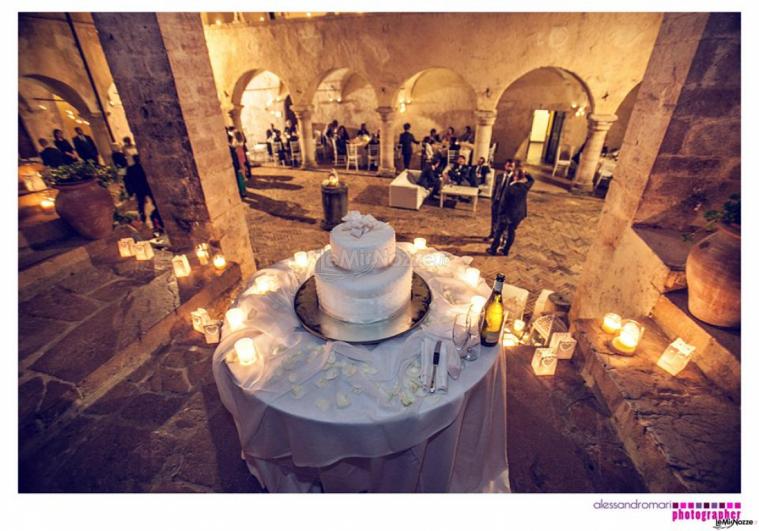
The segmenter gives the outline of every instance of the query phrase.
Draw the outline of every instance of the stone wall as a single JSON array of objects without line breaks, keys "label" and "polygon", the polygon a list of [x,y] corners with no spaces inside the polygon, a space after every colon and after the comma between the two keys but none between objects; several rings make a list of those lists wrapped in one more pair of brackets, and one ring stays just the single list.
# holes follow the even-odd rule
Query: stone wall
[{"label": "stone wall", "polygon": [[[475,93],[473,109],[494,110],[503,92],[517,79],[536,68],[547,66],[563,68],[579,78],[588,89],[592,112],[612,114],[642,77],[661,21],[661,13],[429,13],[381,14],[377,13],[276,21],[265,24],[234,23],[204,26],[219,98],[226,111],[233,107],[232,95],[239,78],[252,69],[270,70],[279,76],[290,90],[294,104],[311,104],[317,88],[326,74],[337,68],[347,68],[367,78],[377,94],[378,105],[397,107],[397,96],[405,81],[428,68],[445,66],[458,74]],[[407,113],[396,113],[394,129],[398,133]],[[464,126],[468,117],[444,119]],[[514,40],[515,33],[524,37]]]}]

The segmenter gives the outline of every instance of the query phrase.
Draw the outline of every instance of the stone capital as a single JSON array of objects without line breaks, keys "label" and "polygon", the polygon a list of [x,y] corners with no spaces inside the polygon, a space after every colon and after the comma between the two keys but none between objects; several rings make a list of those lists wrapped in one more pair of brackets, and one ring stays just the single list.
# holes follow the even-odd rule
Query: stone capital
[{"label": "stone capital", "polygon": [[304,104],[299,105],[293,105],[290,107],[293,112],[297,117],[301,117],[306,118],[310,116],[314,109],[314,105]]},{"label": "stone capital", "polygon": [[613,114],[591,114],[588,118],[588,123],[590,131],[608,131],[612,124],[617,120],[617,116]]},{"label": "stone capital", "polygon": [[382,122],[388,122],[392,120],[395,111],[392,107],[388,106],[381,106],[376,109],[376,112],[380,115]]},{"label": "stone capital", "polygon": [[491,126],[494,124],[497,117],[497,111],[493,110],[475,110],[476,122],[478,126]]}]

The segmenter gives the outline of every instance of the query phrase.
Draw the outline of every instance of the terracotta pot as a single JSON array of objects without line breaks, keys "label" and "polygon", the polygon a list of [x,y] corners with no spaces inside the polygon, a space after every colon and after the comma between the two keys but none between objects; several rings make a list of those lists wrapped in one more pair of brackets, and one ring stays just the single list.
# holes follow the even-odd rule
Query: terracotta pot
[{"label": "terracotta pot", "polygon": [[740,226],[720,225],[719,230],[705,238],[692,248],[686,261],[686,276],[688,288],[688,310],[697,318],[709,324],[722,327],[738,327],[740,323],[740,303],[741,247]]},{"label": "terracotta pot", "polygon": [[113,219],[114,205],[110,193],[105,189],[93,178],[79,183],[55,185],[55,189],[60,190],[55,202],[57,214],[82,236],[89,239],[99,239],[108,236],[113,231]]}]

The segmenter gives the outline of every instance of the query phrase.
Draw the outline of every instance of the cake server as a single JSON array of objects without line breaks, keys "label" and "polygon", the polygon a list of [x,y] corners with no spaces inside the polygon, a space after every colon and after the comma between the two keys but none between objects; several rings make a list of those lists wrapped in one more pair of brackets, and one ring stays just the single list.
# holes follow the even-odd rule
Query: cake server
[{"label": "cake server", "polygon": [[442,341],[438,340],[435,346],[433,356],[433,363],[432,374],[430,384],[430,393],[434,393],[436,389],[435,384],[437,368],[439,364],[440,354],[441,345]]}]

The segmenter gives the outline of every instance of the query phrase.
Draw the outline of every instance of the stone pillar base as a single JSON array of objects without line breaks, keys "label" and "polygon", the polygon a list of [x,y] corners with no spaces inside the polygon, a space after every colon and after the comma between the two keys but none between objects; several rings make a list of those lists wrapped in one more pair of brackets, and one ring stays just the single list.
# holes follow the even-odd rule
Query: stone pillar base
[{"label": "stone pillar base", "polygon": [[389,177],[395,177],[396,175],[396,168],[380,167],[377,172],[378,176]]}]

